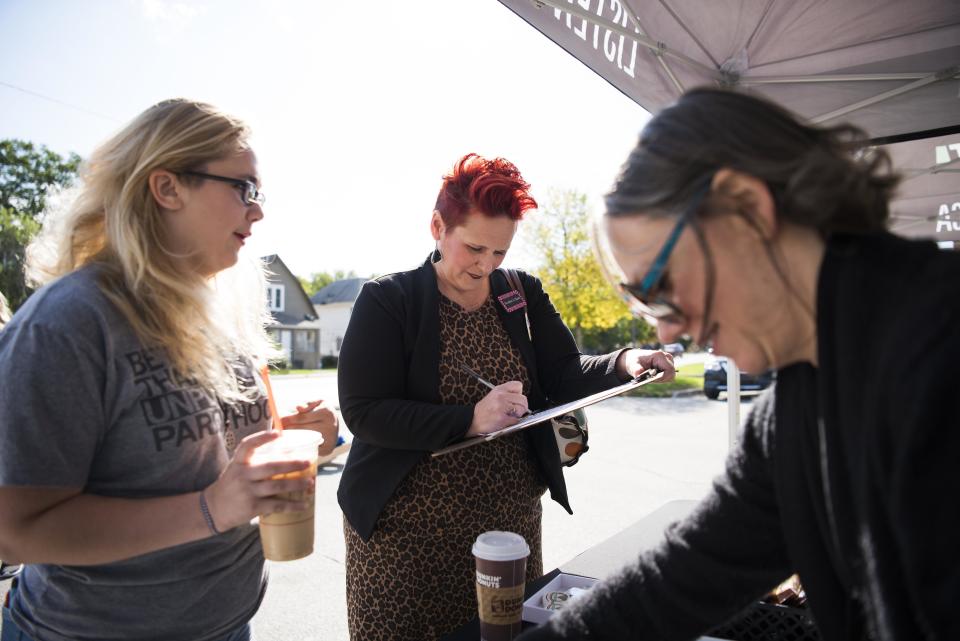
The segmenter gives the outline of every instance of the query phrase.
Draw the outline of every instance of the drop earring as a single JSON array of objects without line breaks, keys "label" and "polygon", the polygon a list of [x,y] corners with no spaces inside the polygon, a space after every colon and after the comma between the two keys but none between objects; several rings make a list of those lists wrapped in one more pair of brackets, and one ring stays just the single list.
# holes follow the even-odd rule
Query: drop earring
[{"label": "drop earring", "polygon": [[434,251],[431,255],[431,263],[435,264],[441,261],[442,257],[441,253],[439,249],[439,245],[438,243]]}]

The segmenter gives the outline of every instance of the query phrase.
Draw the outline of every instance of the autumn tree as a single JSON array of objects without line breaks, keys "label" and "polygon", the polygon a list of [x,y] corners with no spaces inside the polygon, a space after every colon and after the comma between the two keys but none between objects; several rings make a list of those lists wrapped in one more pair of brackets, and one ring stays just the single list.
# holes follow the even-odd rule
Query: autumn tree
[{"label": "autumn tree", "polygon": [[571,190],[551,191],[546,205],[526,219],[521,226],[522,238],[536,257],[536,266],[532,271],[543,282],[544,288],[583,350],[604,351],[627,344],[646,341],[652,337],[654,331],[647,324],[633,317],[628,308],[603,276],[594,254],[590,238],[590,217],[585,195]]},{"label": "autumn tree", "polygon": [[40,228],[48,194],[52,188],[65,187],[75,179],[81,158],[75,154],[64,157],[42,146],[16,139],[0,139],[0,291],[5,294],[12,309],[16,310],[31,293],[24,280],[23,269],[26,247]]}]

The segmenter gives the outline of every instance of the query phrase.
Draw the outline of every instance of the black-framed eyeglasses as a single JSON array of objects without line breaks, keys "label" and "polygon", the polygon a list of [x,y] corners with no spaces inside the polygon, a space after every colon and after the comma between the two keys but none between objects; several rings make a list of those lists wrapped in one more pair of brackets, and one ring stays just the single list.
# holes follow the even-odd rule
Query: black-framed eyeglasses
[{"label": "black-framed eyeglasses", "polygon": [[230,184],[240,189],[243,202],[247,205],[257,204],[262,206],[265,202],[265,196],[252,181],[248,180],[228,177],[190,170],[178,172],[181,175],[187,175],[205,179],[218,181]]}]

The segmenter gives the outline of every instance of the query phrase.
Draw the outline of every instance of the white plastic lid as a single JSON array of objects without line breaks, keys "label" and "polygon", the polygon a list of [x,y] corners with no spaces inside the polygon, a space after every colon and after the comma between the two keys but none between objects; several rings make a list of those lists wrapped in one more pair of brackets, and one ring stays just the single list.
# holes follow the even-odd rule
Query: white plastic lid
[{"label": "white plastic lid", "polygon": [[472,549],[474,555],[480,558],[493,561],[509,561],[527,557],[530,553],[529,546],[521,535],[512,532],[500,531],[489,531],[479,535]]},{"label": "white plastic lid", "polygon": [[323,441],[322,435],[316,431],[304,429],[289,429],[282,431],[280,437],[256,448],[251,456],[254,463],[261,463],[267,461],[297,458],[311,459],[317,456],[317,448]]}]

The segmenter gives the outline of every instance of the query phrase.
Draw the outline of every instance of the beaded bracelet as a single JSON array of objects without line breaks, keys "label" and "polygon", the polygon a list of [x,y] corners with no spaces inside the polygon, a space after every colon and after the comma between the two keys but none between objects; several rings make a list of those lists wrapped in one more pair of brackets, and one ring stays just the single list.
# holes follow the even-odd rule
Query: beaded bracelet
[{"label": "beaded bracelet", "polygon": [[204,491],[200,491],[199,498],[200,508],[208,528],[213,535],[217,535],[221,533],[216,527],[206,501]]}]

